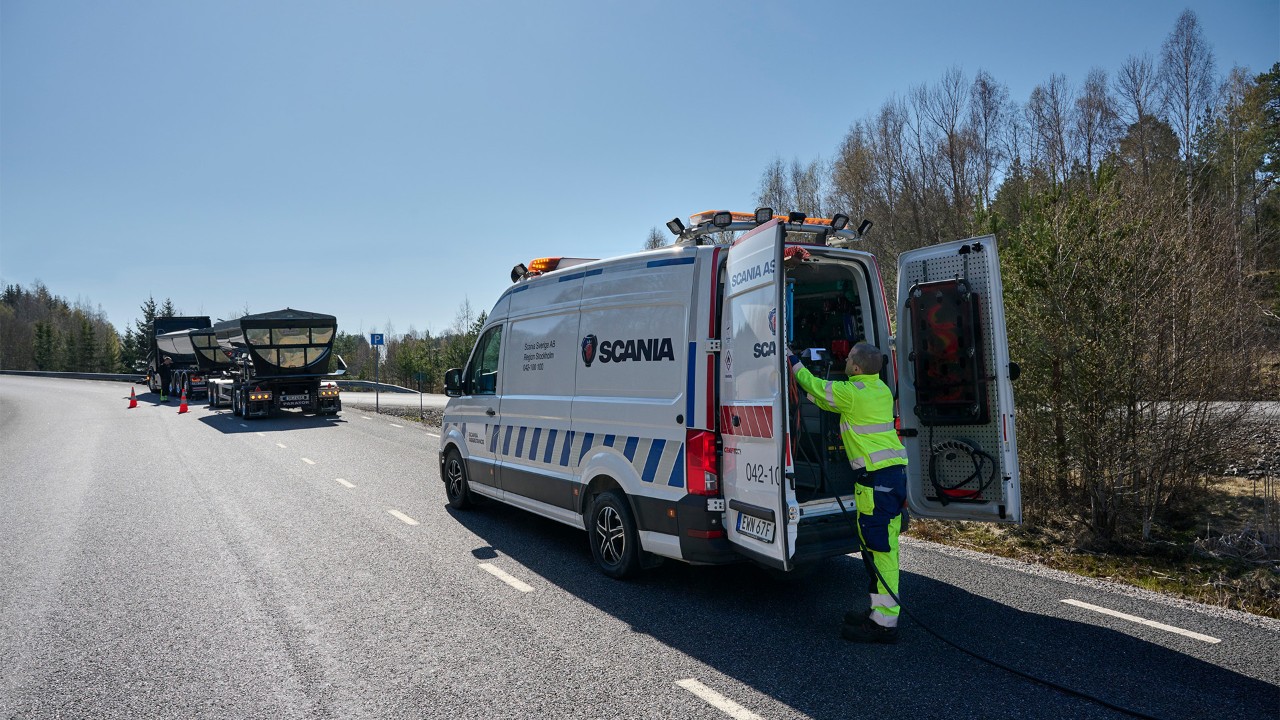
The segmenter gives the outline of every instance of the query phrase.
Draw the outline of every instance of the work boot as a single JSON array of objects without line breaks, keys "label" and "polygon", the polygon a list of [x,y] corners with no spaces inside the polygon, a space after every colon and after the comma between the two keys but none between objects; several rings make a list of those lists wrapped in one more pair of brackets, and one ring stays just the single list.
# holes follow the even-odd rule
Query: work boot
[{"label": "work boot", "polygon": [[878,624],[868,616],[863,618],[861,622],[854,624],[845,624],[841,629],[841,638],[852,642],[894,644],[898,641],[897,627],[888,628]]},{"label": "work boot", "polygon": [[843,625],[858,625],[870,617],[871,610],[867,610],[865,611],[850,611],[845,614],[843,618]]}]

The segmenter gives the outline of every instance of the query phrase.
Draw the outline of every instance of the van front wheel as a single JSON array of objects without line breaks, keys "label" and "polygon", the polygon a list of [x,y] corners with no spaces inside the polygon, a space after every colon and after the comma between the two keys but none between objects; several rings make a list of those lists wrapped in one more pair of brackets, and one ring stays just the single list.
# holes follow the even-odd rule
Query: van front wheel
[{"label": "van front wheel", "polygon": [[464,463],[457,449],[450,449],[446,454],[444,466],[444,480],[447,498],[450,506],[458,510],[464,510],[473,506],[474,501],[470,492]]},{"label": "van front wheel", "polygon": [[604,574],[615,579],[622,579],[632,575],[640,568],[640,551],[635,523],[629,505],[620,490],[611,490],[597,495],[590,510],[588,527],[592,553],[597,564]]}]

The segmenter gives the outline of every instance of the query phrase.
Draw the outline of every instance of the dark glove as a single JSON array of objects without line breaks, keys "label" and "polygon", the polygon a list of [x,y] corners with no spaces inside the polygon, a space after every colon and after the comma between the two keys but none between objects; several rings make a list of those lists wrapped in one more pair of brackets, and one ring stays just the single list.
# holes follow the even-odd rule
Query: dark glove
[{"label": "dark glove", "polygon": [[800,363],[800,358],[794,354],[790,354],[788,357],[788,366],[793,368],[796,364]]}]

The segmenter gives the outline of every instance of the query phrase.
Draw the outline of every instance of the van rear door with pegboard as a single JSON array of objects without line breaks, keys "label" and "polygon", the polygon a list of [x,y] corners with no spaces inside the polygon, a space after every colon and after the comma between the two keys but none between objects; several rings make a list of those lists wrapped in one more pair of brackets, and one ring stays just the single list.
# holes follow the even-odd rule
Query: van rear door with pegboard
[{"label": "van rear door with pegboard", "polygon": [[899,256],[896,351],[903,443],[909,454],[908,504],[912,513],[928,518],[1020,522],[1021,514],[1013,397],[998,256],[994,235],[906,251]]}]

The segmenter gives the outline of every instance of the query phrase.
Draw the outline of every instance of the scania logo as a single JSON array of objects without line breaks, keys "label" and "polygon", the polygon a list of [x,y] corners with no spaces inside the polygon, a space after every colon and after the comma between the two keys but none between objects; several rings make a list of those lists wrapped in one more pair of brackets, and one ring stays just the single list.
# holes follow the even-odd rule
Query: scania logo
[{"label": "scania logo", "polygon": [[769,311],[768,317],[768,321],[771,333],[776,336],[777,332],[777,309],[775,308]]},{"label": "scania logo", "polygon": [[674,360],[674,347],[672,338],[649,338],[606,340],[601,341],[594,335],[587,335],[582,342],[582,355],[585,365],[589,368],[598,355],[602,364],[632,361],[655,361]]}]

